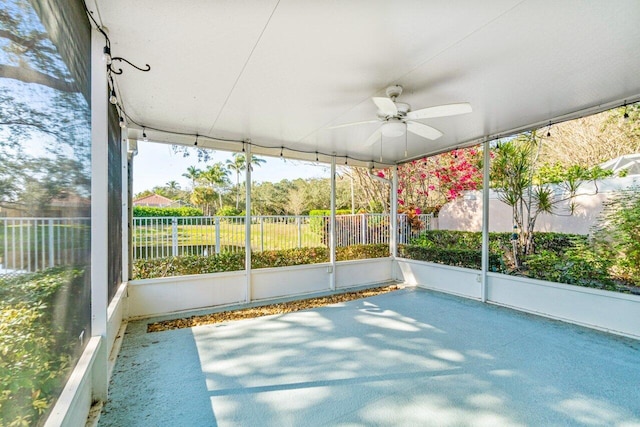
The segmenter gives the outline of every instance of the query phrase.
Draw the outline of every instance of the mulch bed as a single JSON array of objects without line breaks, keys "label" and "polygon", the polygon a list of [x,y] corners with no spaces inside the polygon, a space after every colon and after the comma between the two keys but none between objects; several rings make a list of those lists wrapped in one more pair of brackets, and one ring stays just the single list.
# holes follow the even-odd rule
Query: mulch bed
[{"label": "mulch bed", "polygon": [[401,288],[396,285],[387,286],[321,297],[274,304],[250,308],[221,312],[205,315],[201,315],[184,318],[151,323],[147,327],[147,332],[156,332],[225,322],[252,318],[277,314],[282,314],[324,306],[378,295],[394,291]]}]

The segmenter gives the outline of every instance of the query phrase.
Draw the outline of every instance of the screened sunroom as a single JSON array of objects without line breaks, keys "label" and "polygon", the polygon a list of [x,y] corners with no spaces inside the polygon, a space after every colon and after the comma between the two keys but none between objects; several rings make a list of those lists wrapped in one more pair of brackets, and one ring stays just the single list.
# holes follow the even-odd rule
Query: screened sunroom
[{"label": "screened sunroom", "polygon": [[[632,425],[640,422],[640,407],[633,397],[640,375],[640,261],[637,257],[640,173],[622,164],[640,154],[640,31],[638,2],[532,1],[452,2],[359,2],[269,1],[173,3],[164,2],[8,0],[0,8],[0,376],[0,425],[116,425]],[[203,157],[222,152],[243,159],[268,159],[264,166],[236,168],[233,214],[209,211],[189,216],[132,216],[137,153],[141,146]],[[289,196],[287,213],[264,213],[258,191],[266,171],[286,161],[322,169],[322,213],[306,215]],[[387,294],[261,318],[149,333],[148,324],[385,286],[398,288]],[[377,209],[354,209],[354,182],[367,181]],[[343,212],[343,191],[351,184],[351,209]],[[223,208],[221,192],[211,184],[212,204]]]}]

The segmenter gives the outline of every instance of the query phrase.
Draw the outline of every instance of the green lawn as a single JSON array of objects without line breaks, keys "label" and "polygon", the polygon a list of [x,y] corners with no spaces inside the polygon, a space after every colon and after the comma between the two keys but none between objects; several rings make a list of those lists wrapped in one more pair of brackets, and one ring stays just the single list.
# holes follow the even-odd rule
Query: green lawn
[{"label": "green lawn", "polygon": [[[323,246],[321,235],[312,231],[310,224],[304,224],[270,223],[266,222],[262,224],[251,224],[251,244],[254,249],[263,250],[271,250],[293,248],[298,247],[299,242],[303,247]],[[177,238],[178,246],[206,245],[215,247],[216,239],[216,225],[177,225]],[[173,242],[172,234],[173,230],[171,225],[157,225],[152,227],[136,226],[134,233],[134,246],[140,247],[149,246],[171,246]],[[245,223],[238,223],[222,222],[219,229],[221,246],[245,246]]]}]

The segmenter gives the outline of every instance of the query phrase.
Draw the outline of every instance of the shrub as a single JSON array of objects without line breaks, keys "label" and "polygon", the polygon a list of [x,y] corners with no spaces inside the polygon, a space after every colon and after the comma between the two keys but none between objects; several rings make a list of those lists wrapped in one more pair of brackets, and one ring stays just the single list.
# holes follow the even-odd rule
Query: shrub
[{"label": "shrub", "polygon": [[240,210],[230,206],[223,206],[223,207],[219,209],[216,213],[217,216],[238,216],[242,215]]},{"label": "shrub", "polygon": [[207,256],[195,255],[171,257],[151,259],[140,259],[135,261],[133,267],[133,279],[139,279],[156,278],[208,273],[243,270],[245,258],[244,252],[223,252]]},{"label": "shrub", "polygon": [[[71,309],[65,304],[57,304],[59,297],[72,301],[82,300],[78,293],[84,288],[84,270],[77,268],[54,268],[37,273],[21,275],[15,278],[0,280],[0,384],[2,388],[0,395],[0,425],[37,425],[39,418],[51,404],[54,396],[62,386],[62,382],[70,366],[71,355],[78,346],[76,336],[78,329],[78,320],[77,310]],[[64,309],[56,311],[58,305]]]},{"label": "shrub", "polygon": [[[225,252],[208,256],[197,255],[161,258],[145,260],[135,260],[133,268],[133,278],[140,279],[166,277],[195,274],[203,274],[219,272],[244,270],[245,253],[243,251],[231,253]],[[306,247],[291,249],[256,252],[252,253],[252,268],[254,269],[300,265],[329,262],[329,250],[324,247]],[[354,245],[346,247],[338,247],[336,251],[336,261],[386,257],[390,256],[387,244],[376,244],[374,245]]]},{"label": "shrub", "polygon": [[606,202],[594,233],[596,247],[609,259],[612,265],[611,270],[614,276],[624,281],[632,283],[636,286],[640,286],[640,187],[634,187],[628,190],[619,192]]},{"label": "shrub", "polygon": [[283,250],[276,250],[257,252],[252,253],[252,268],[256,269],[265,268],[290,266],[329,262],[329,252],[327,248],[323,247],[306,247],[304,248],[299,248]]},{"label": "shrub", "polygon": [[363,245],[340,246],[336,248],[336,261],[342,261],[362,259],[381,258],[390,257],[389,246],[386,244],[373,244]]},{"label": "shrub", "polygon": [[[427,261],[447,265],[481,270],[482,250],[454,248],[427,247],[414,245],[399,245],[399,255],[402,257],[416,260]],[[489,271],[502,272],[505,270],[500,254],[490,253],[489,258]]]},{"label": "shrub", "polygon": [[447,230],[428,230],[417,237],[411,240],[411,245],[415,245],[427,248],[474,248],[481,249],[482,241],[482,233],[480,232],[459,231]]},{"label": "shrub", "polygon": [[164,208],[144,206],[133,206],[133,217],[182,217],[203,216],[203,210],[191,207],[168,207]]},{"label": "shrub", "polygon": [[549,250],[543,250],[536,254],[528,255],[525,259],[525,269],[524,274],[533,278],[569,284],[613,290],[617,290],[615,283],[609,278],[608,269],[610,264],[607,260],[600,257],[590,248],[586,245],[582,245],[574,249],[570,249],[560,255]]}]

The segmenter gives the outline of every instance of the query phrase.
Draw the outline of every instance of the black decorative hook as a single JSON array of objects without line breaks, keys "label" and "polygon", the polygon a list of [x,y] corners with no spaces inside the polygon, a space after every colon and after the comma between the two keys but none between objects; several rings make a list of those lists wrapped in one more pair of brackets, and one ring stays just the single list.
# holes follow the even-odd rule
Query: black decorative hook
[{"label": "black decorative hook", "polygon": [[[137,66],[128,60],[122,57],[113,57],[112,56],[111,61],[117,61],[124,62],[128,64],[139,71],[146,72],[150,71],[151,68],[149,64],[145,64],[145,68],[142,68]],[[110,71],[114,74],[119,75],[123,73],[123,72],[122,68],[117,68],[117,69],[112,66],[112,64],[108,64],[109,71]]]}]

